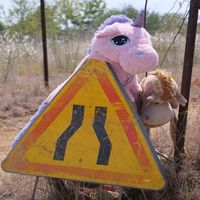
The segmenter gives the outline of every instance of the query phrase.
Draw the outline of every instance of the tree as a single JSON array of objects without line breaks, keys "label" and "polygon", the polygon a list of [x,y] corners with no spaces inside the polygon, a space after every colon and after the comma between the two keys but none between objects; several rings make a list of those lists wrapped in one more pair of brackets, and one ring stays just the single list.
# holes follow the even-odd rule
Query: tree
[{"label": "tree", "polygon": [[150,13],[148,13],[147,16],[147,29],[151,34],[155,34],[159,29],[161,26],[160,21],[160,17],[158,13],[152,12]]},{"label": "tree", "polygon": [[179,28],[182,22],[183,16],[181,14],[171,13],[169,14],[165,14],[162,16],[160,30],[159,28],[160,32],[172,32],[178,28]]},{"label": "tree", "polygon": [[6,29],[8,24],[8,18],[7,13],[6,13],[4,8],[3,5],[0,4],[0,31],[2,31]]},{"label": "tree", "polygon": [[5,26],[0,20],[0,32],[4,31],[5,30]]},{"label": "tree", "polygon": [[9,14],[10,22],[14,28],[20,35],[24,35],[25,29],[25,20],[28,14],[29,14],[33,11],[34,5],[28,0],[13,0],[13,5],[11,9],[9,10]]},{"label": "tree", "polygon": [[97,27],[97,19],[101,17],[105,12],[106,4],[104,0],[84,0],[80,2],[79,3],[79,9],[78,20],[77,22],[73,22],[76,23],[81,27]]},{"label": "tree", "polygon": [[[34,12],[29,14],[26,19],[25,21],[26,29],[26,34],[31,35],[34,37],[40,37],[41,35],[41,18],[40,7],[37,7],[37,8]],[[50,5],[46,4],[45,9],[46,20],[47,34],[48,37],[52,37],[57,33],[60,31],[58,23],[55,20],[55,7],[53,7]]]},{"label": "tree", "polygon": [[59,0],[56,2],[57,12],[56,10],[57,15],[57,19],[62,29],[67,32],[72,28],[81,29],[83,29],[97,26],[97,22],[100,17],[104,14],[106,6],[106,4],[104,0]]},{"label": "tree", "polygon": [[[10,26],[9,29],[14,32],[20,32],[22,36],[23,35],[29,35],[33,37],[37,38],[41,36],[41,19],[40,6],[35,7],[37,8],[32,9],[32,11],[27,13],[23,19],[23,22],[19,20],[15,23]],[[51,37],[53,36],[60,31],[58,24],[55,19],[55,6],[54,6],[47,4],[45,6],[47,33],[48,36]]]},{"label": "tree", "polygon": [[103,14],[98,16],[99,17],[95,19],[96,27],[100,26],[100,25],[104,20],[113,15],[117,15],[122,14],[127,16],[132,19],[133,19],[137,18],[138,14],[137,8],[136,10],[132,5],[126,5],[122,8],[120,8],[104,9],[105,10]]},{"label": "tree", "polygon": [[74,19],[76,16],[75,12],[79,12],[78,7],[78,1],[74,0],[57,0],[55,4],[56,9],[55,12],[55,19],[58,23],[60,27],[60,29],[64,30],[64,31],[68,32],[69,30],[73,25],[72,21],[74,21]]},{"label": "tree", "polygon": [[126,5],[121,9],[120,13],[125,15],[132,19],[136,19],[138,15],[139,14],[137,9],[136,9],[131,5],[124,4]]},{"label": "tree", "polygon": [[120,13],[119,9],[115,8],[111,8],[113,9],[105,9],[105,13],[97,18],[95,20],[95,27],[93,28],[99,27],[101,24],[102,23],[108,18],[113,15],[116,15]]}]

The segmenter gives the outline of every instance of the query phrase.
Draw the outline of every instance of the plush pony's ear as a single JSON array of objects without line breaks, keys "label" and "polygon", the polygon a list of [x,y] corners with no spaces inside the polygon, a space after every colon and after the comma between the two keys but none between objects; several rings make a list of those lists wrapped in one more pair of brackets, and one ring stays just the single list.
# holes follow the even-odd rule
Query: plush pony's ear
[{"label": "plush pony's ear", "polygon": [[117,35],[121,33],[118,28],[118,26],[119,25],[115,24],[112,26],[108,26],[106,27],[102,30],[97,32],[96,35],[97,38],[100,38],[109,37],[107,36],[111,37]]},{"label": "plush pony's ear", "polygon": [[144,23],[144,10],[142,10],[137,18],[133,23],[133,27],[134,26],[142,27]]}]

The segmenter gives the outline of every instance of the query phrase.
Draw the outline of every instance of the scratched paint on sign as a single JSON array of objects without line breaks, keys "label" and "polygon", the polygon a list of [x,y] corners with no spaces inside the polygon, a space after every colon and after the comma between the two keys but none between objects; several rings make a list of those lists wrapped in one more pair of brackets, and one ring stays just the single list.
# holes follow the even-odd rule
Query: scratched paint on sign
[{"label": "scratched paint on sign", "polygon": [[[108,112],[105,127],[108,133],[109,133],[109,137],[112,142],[112,153],[110,157],[109,170],[113,171],[113,168],[118,171],[127,171],[130,167],[134,167],[132,163],[139,169],[141,168],[137,165],[135,165],[137,162],[136,158],[132,155],[131,147],[127,145],[121,149],[120,146],[123,146],[123,143],[128,143],[126,136],[120,133],[123,132],[123,128],[118,118],[115,113],[115,109],[111,108],[111,104],[108,99],[105,95],[99,95],[101,92],[101,87],[94,75],[94,76],[89,78],[84,87],[80,89],[78,93],[74,96],[73,101],[69,106],[65,107],[58,117],[54,121],[46,130],[43,134],[37,141],[34,146],[27,151],[26,154],[30,162],[35,162],[56,163],[52,158],[55,148],[55,143],[57,140],[59,134],[64,132],[64,131],[71,122],[72,110],[73,104],[86,105],[85,108],[84,117],[82,125],[71,138],[68,142],[67,150],[64,162],[56,161],[61,165],[65,166],[83,167],[88,168],[101,169],[103,166],[95,165],[98,153],[99,147],[99,143],[97,138],[93,129],[94,111],[96,105],[100,106],[104,106],[108,107]],[[46,151],[44,151],[44,147],[47,147],[46,143],[49,139],[49,135],[51,135],[51,141],[48,142],[48,147]],[[118,156],[119,152],[124,159],[123,164]],[[88,91],[93,95],[88,100],[88,94],[84,91]]]},{"label": "scratched paint on sign", "polygon": [[4,170],[13,172],[72,179],[75,180],[87,181],[153,189],[159,189],[163,187],[165,182],[160,169],[158,161],[148,138],[146,138],[134,109],[130,104],[129,100],[124,96],[122,90],[115,79],[112,73],[104,62],[92,60],[88,60],[71,78],[58,93],[58,94],[30,128],[25,135],[11,152],[3,163]]}]

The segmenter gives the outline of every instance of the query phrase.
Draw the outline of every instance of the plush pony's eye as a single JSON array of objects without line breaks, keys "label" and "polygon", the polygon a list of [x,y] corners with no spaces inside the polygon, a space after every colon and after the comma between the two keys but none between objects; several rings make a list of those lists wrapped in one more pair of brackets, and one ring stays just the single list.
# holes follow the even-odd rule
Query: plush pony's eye
[{"label": "plush pony's eye", "polygon": [[113,38],[112,37],[112,41],[115,45],[119,45],[118,46],[126,44],[128,40],[129,40],[127,36],[122,35],[118,35],[120,36],[117,36]]}]

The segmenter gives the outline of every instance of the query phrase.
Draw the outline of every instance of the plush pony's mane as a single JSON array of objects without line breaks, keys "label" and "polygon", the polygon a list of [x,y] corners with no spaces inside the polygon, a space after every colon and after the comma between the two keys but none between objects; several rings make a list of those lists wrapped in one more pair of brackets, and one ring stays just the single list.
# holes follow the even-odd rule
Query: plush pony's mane
[{"label": "plush pony's mane", "polygon": [[124,15],[114,15],[108,18],[101,24],[97,30],[97,32],[102,30],[107,26],[111,25],[117,22],[120,23],[128,23],[133,24],[133,20]]},{"label": "plush pony's mane", "polygon": [[[111,25],[117,22],[120,23],[130,23],[131,25],[133,24],[133,20],[128,17],[124,15],[112,15],[112,16],[106,19],[99,27],[96,32],[97,33],[102,30],[107,26]],[[88,54],[90,54],[91,50],[91,42],[88,47],[87,55]]]}]

